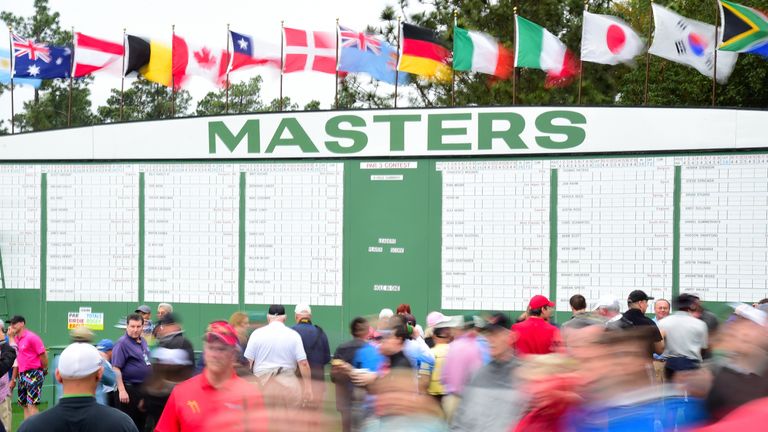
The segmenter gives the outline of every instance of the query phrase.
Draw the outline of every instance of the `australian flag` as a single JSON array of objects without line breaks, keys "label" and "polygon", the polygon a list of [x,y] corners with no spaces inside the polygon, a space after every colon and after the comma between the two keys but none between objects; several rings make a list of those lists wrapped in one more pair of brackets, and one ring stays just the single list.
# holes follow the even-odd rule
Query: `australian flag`
[{"label": "australian flag", "polygon": [[[339,25],[340,49],[338,70],[346,72],[363,72],[378,80],[394,84],[396,79],[396,71],[397,51],[394,47],[378,37],[364,33],[357,32]],[[403,84],[408,82],[407,73],[399,72],[398,83]]]},{"label": "australian flag", "polygon": [[14,77],[23,78],[45,79],[66,78],[70,76],[72,56],[72,50],[68,47],[63,47],[47,45],[38,43],[30,39],[26,39],[13,33],[12,37],[14,61]]}]

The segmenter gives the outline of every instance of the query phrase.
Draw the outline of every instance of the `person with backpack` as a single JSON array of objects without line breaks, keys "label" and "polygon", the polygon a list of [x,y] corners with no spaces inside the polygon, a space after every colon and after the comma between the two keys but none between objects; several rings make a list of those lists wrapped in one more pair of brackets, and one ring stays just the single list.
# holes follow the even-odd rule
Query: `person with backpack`
[{"label": "person with backpack", "polygon": [[328,339],[323,329],[312,322],[312,312],[311,307],[307,304],[299,304],[294,308],[296,325],[292,327],[301,337],[304,350],[306,354],[310,369],[313,389],[313,399],[308,403],[313,407],[318,407],[323,403],[325,392],[325,366],[330,363],[331,359],[330,349]]}]

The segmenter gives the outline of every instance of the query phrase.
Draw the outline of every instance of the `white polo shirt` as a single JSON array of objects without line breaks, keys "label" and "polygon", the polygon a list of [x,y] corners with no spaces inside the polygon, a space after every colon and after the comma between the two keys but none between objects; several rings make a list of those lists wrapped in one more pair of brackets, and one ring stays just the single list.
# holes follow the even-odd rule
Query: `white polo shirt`
[{"label": "white polo shirt", "polygon": [[683,357],[695,360],[702,361],[701,350],[708,347],[708,329],[705,323],[701,320],[684,311],[677,311],[663,319],[658,321],[658,327],[665,335],[665,349],[663,355],[664,358],[675,357]]},{"label": "white polo shirt", "polygon": [[266,326],[256,330],[251,334],[244,353],[245,358],[254,361],[253,374],[277,368],[290,369],[296,369],[298,361],[307,360],[301,337],[296,331],[287,327],[281,321],[274,321]]}]

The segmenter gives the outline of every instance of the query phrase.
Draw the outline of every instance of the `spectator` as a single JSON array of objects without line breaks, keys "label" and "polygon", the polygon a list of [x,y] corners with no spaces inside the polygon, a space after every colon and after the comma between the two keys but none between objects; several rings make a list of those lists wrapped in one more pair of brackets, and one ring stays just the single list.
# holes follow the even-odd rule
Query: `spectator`
[{"label": "spectator", "polygon": [[18,368],[11,381],[11,387],[18,384],[18,404],[23,407],[25,419],[37,413],[40,402],[40,396],[45,376],[48,374],[48,358],[45,346],[39,336],[26,328],[26,322],[24,317],[18,315],[11,318],[9,332],[15,339],[17,346],[17,360]]},{"label": "spectator", "polygon": [[336,393],[336,407],[342,418],[342,432],[348,432],[359,427],[359,423],[353,424],[353,404],[360,404],[362,398],[355,398],[356,394],[353,386],[349,378],[349,375],[352,369],[358,367],[354,365],[355,356],[360,349],[367,345],[367,336],[370,325],[366,319],[361,317],[355,317],[350,324],[350,331],[353,339],[338,346],[333,356],[331,371],[331,379],[335,383]]},{"label": "spectator", "polygon": [[649,297],[643,290],[634,290],[629,294],[627,302],[628,306],[628,310],[623,314],[623,318],[627,321],[631,323],[633,327],[642,326],[648,326],[652,328],[652,332],[646,333],[651,335],[649,343],[650,347],[649,358],[653,353],[660,354],[664,353],[664,340],[655,322],[644,314],[648,307],[648,301],[653,299],[653,297]]},{"label": "spectator", "polygon": [[450,421],[452,414],[458,406],[464,388],[474,372],[483,366],[481,347],[477,341],[477,335],[473,316],[456,316],[449,325],[452,329],[453,340],[449,346],[443,365],[440,378],[444,389],[445,395],[442,401],[442,405],[446,415],[446,419]]},{"label": "spectator", "polygon": [[251,330],[249,315],[244,312],[236,311],[229,318],[228,323],[236,330],[238,337],[238,360],[236,366],[236,371],[239,376],[245,376],[252,375],[248,367],[248,360],[245,358],[244,353]]},{"label": "spectator", "polygon": [[[105,396],[105,388],[110,389],[114,389],[116,379],[116,375],[109,362],[102,361],[103,372],[101,380],[96,390],[95,396],[98,404],[107,405],[107,400]],[[80,326],[70,330],[70,343],[83,343],[92,344],[94,335],[91,330],[84,326]],[[62,384],[56,381],[56,402],[63,396]],[[54,371],[57,367],[59,359],[55,357],[53,365]]]},{"label": "spectator", "polygon": [[[297,408],[313,400],[310,368],[300,335],[293,330],[285,326],[286,314],[283,305],[270,305],[267,318],[269,324],[256,330],[251,334],[245,352],[245,356],[249,361],[249,366],[265,393],[265,399],[268,405],[283,407]],[[297,379],[296,370],[298,368],[304,384]]]},{"label": "spectator", "polygon": [[146,340],[142,336],[144,325],[143,317],[138,314],[130,314],[126,320],[126,333],[119,338],[113,349],[112,360],[113,369],[115,370],[119,401],[118,408],[130,416],[139,430],[144,432],[146,419],[145,411],[139,408],[142,397],[141,387],[151,371],[150,354]]},{"label": "spectator", "polygon": [[532,297],[529,303],[529,317],[524,321],[513,325],[510,335],[510,343],[515,349],[518,355],[539,354],[544,354],[551,353],[559,349],[561,342],[559,330],[553,325],[547,322],[554,311],[554,304],[546,297],[542,295],[537,295]]},{"label": "spectator", "polygon": [[660,321],[658,325],[660,331],[665,335],[665,348],[663,354],[665,361],[665,379],[670,380],[676,372],[688,370],[698,369],[703,359],[702,354],[708,347],[708,330],[706,324],[692,315],[697,310],[700,302],[698,297],[685,293],[678,296],[674,303],[676,312]]},{"label": "spectator", "polygon": [[310,305],[306,304],[297,304],[294,311],[296,325],[292,327],[300,336],[310,369],[313,388],[313,400],[309,402],[313,407],[318,407],[323,403],[325,392],[325,367],[331,360],[328,338],[323,329],[312,322],[312,311]]},{"label": "spectator", "polygon": [[62,383],[64,395],[57,405],[24,421],[19,428],[19,432],[68,432],[72,431],[85,432],[109,431],[120,432],[139,432],[130,417],[116,409],[96,403],[94,395],[102,374],[102,359],[95,347],[86,343],[73,343],[62,351],[55,374],[56,380]]},{"label": "spectator", "polygon": [[448,317],[439,312],[431,312],[427,318],[428,332],[432,334],[432,339],[434,344],[431,350],[434,357],[434,365],[430,368],[428,363],[424,363],[421,367],[421,372],[427,373],[420,373],[421,386],[421,391],[425,392],[435,398],[439,404],[442,400],[446,393],[441,381],[441,376],[443,367],[449,348],[449,343],[452,341],[450,324],[452,320]]},{"label": "spectator", "polygon": [[623,315],[620,312],[620,304],[617,299],[601,298],[596,305],[596,314],[604,320],[606,329],[614,330],[631,327],[634,325],[629,321],[624,319]]},{"label": "spectator", "polygon": [[665,299],[657,299],[654,303],[654,310],[655,318],[653,319],[658,325],[658,322],[670,315],[670,310],[671,310],[669,301]]},{"label": "spectator", "polygon": [[142,389],[143,399],[143,408],[146,413],[146,430],[154,430],[158,422],[171,393],[176,385],[192,377],[195,373],[195,369],[186,350],[182,348],[173,348],[157,347],[152,352],[152,372],[145,381]]},{"label": "spectator", "polygon": [[413,338],[421,337],[422,339],[424,336],[424,331],[422,327],[416,322],[415,317],[412,312],[410,304],[403,303],[398,306],[396,310],[396,314],[409,317],[412,317],[413,321],[414,322],[410,324],[414,327],[415,332],[413,332],[412,337]]},{"label": "spectator", "polygon": [[[473,376],[465,388],[460,404],[451,422],[451,431],[463,431],[506,432],[519,420],[525,407],[522,396],[516,389],[516,381],[514,373],[519,365],[509,344],[511,321],[504,313],[494,313],[482,324],[481,331],[488,338],[492,361],[478,370]],[[493,410],[488,410],[488,406],[494,406]]]},{"label": "spectator", "polygon": [[203,356],[205,365],[202,373],[179,384],[172,391],[155,431],[160,432],[249,430],[254,432],[267,431],[267,420],[262,397],[257,388],[235,374],[234,367],[237,358],[238,340],[236,330],[225,321],[218,321],[210,324],[204,336]]},{"label": "spectator", "polygon": [[157,308],[157,316],[158,320],[162,320],[162,319],[165,315],[169,313],[173,313],[173,307],[171,304],[167,303],[160,303]]},{"label": "spectator", "polygon": [[142,305],[137,307],[134,313],[138,314],[142,317],[144,321],[143,328],[143,334],[145,339],[149,342],[153,341],[154,325],[151,319],[151,308],[146,305]]},{"label": "spectator", "polygon": [[168,349],[181,349],[186,353],[187,359],[194,369],[195,363],[194,348],[191,342],[184,336],[182,327],[181,327],[179,318],[173,313],[167,313],[158,321],[155,327],[155,333],[157,346]]},{"label": "spectator", "polygon": [[572,317],[562,325],[562,329],[575,328],[581,328],[603,322],[600,318],[590,313],[587,309],[587,305],[585,297],[579,293],[571,297],[569,301],[570,306],[573,313]]},{"label": "spectator", "polygon": [[0,319],[0,420],[5,431],[10,431],[12,423],[12,406],[11,402],[12,396],[12,389],[10,385],[10,378],[17,355],[15,348],[11,346],[9,338],[5,333],[4,322]]},{"label": "spectator", "polygon": [[[101,396],[105,404],[112,407],[117,407],[118,399],[117,395],[116,376],[114,382],[111,386],[106,385],[102,382],[98,388],[97,386],[96,397],[98,403],[100,396]],[[111,363],[114,344],[111,339],[101,339],[96,345],[96,347],[102,357],[104,370],[108,368],[114,372]]]}]

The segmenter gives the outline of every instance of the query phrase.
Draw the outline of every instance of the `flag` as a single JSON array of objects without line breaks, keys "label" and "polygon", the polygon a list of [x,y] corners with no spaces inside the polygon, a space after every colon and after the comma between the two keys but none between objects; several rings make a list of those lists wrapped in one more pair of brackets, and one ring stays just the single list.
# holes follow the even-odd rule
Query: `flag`
[{"label": "flag", "polygon": [[74,36],[74,69],[73,76],[76,78],[91,74],[93,72],[107,68],[121,67],[122,56],[124,52],[123,45],[109,41],[92,37],[76,32]]},{"label": "flag", "polygon": [[[338,26],[340,45],[338,70],[345,72],[360,72],[369,74],[372,78],[395,85],[397,53],[396,48],[379,38],[375,36],[355,31],[346,27]],[[399,84],[406,84],[408,79],[406,73],[399,73],[397,78]]]},{"label": "flag", "polygon": [[[648,51],[652,54],[674,62],[690,66],[707,76],[712,77],[714,70],[715,36],[715,27],[705,23],[683,17],[658,4],[652,4],[655,27],[654,40]],[[718,52],[717,57],[717,82],[725,83],[733,70],[737,59],[738,54],[730,52]]]},{"label": "flag", "polygon": [[583,19],[581,49],[581,59],[585,61],[603,64],[615,65],[619,63],[634,64],[633,59],[645,52],[645,44],[641,37],[625,22],[617,17],[590,13],[585,10]]},{"label": "flag", "polygon": [[558,38],[544,28],[526,19],[516,15],[516,34],[515,67],[524,67],[544,70],[547,74],[546,87],[566,85],[578,74],[579,70],[575,56]]},{"label": "flag", "polygon": [[171,86],[172,80],[172,49],[167,45],[160,42],[131,35],[126,35],[126,57],[124,74],[126,75],[131,72],[138,72],[148,80],[166,86]]},{"label": "flag", "polygon": [[14,78],[28,78],[43,79],[66,78],[70,77],[72,53],[70,47],[60,46],[54,46],[38,43],[30,39],[24,38],[12,33],[12,42],[14,54]]},{"label": "flag", "polygon": [[185,84],[189,77],[193,75],[208,79],[215,84],[221,83],[221,77],[226,74],[226,69],[228,65],[228,60],[226,57],[226,51],[209,46],[189,43],[183,38],[174,34],[172,45],[172,71],[174,85],[179,88]]},{"label": "flag", "polygon": [[508,78],[513,68],[513,58],[512,53],[491,36],[482,32],[470,31],[454,26],[453,66],[454,70],[479,72],[496,76],[503,79]]},{"label": "flag", "polygon": [[332,74],[336,74],[336,41],[333,33],[317,31],[308,31],[283,27],[285,52],[282,72],[287,73],[303,71],[313,71]]},{"label": "flag", "polygon": [[758,10],[725,0],[721,0],[722,31],[720,44],[718,49],[722,51],[728,51],[757,54],[768,57],[768,15]]},{"label": "flag", "polygon": [[[11,70],[12,63],[9,51],[6,49],[0,48],[0,84],[10,84]],[[41,84],[42,80],[29,78],[14,78],[14,85],[28,85],[34,88],[38,88]]]},{"label": "flag", "polygon": [[450,51],[444,46],[444,42],[439,39],[435,31],[403,22],[402,29],[401,55],[398,66],[398,70],[443,81],[450,79],[451,70],[448,65],[450,61]]},{"label": "flag", "polygon": [[231,44],[232,44],[228,70],[233,71],[241,68],[255,66],[269,66],[279,68],[281,63],[279,46],[269,44],[259,41],[248,35],[230,31]]}]

